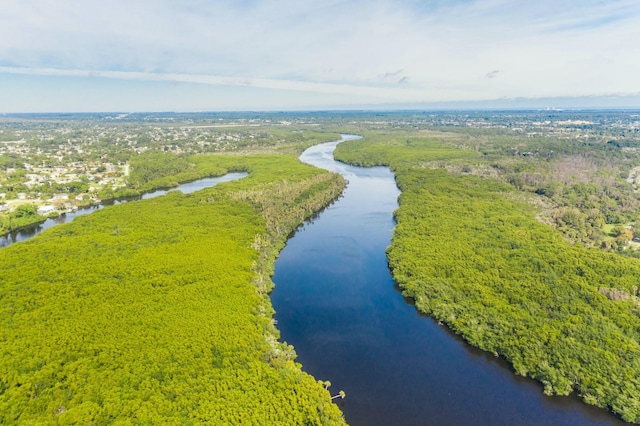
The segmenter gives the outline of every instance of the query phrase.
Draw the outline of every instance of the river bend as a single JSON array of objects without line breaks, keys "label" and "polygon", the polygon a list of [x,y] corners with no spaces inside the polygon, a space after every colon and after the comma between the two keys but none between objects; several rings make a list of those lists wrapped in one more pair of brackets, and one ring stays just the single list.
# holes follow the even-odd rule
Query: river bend
[{"label": "river bend", "polygon": [[[516,376],[505,362],[468,345],[443,326],[419,314],[397,290],[389,273],[385,251],[390,242],[394,226],[392,214],[397,207],[398,190],[390,169],[381,167],[367,168],[353,167],[334,161],[332,153],[339,141],[311,147],[302,154],[301,160],[316,166],[341,173],[349,182],[342,197],[295,233],[277,259],[274,278],[275,288],[271,296],[282,340],[294,345],[303,369],[321,380],[330,380],[333,395],[344,389],[347,397],[339,402],[348,423],[355,425],[610,425],[625,424],[605,411],[582,403],[577,397],[545,397],[540,384],[532,380]],[[342,140],[357,138],[345,135]]]}]

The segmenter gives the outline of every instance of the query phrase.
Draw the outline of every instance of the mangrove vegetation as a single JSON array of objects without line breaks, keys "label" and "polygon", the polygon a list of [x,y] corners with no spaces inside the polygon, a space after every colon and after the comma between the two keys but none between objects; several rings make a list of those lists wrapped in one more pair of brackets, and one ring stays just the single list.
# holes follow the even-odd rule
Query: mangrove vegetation
[{"label": "mangrove vegetation", "polygon": [[[188,172],[192,176],[216,175],[230,171],[249,171],[248,178],[186,195],[175,191],[161,197],[109,207],[46,231],[34,239],[0,250],[0,417],[2,424],[90,424],[127,423],[162,424],[343,424],[342,415],[323,384],[299,369],[292,346],[279,342],[268,297],[273,261],[291,231],[302,221],[339,195],[344,185],[342,177],[301,164],[294,157],[282,155],[230,156],[198,156],[171,164],[171,174]],[[135,171],[140,182],[148,182],[158,173],[150,168]]]},{"label": "mangrove vegetation", "polygon": [[[482,150],[468,145],[469,139],[459,136],[413,133],[405,134],[379,132],[367,134],[364,139],[339,145],[334,156],[339,160],[362,165],[390,165],[402,192],[396,216],[397,225],[387,256],[393,276],[405,295],[413,299],[418,309],[444,323],[473,345],[507,359],[517,374],[532,377],[544,383],[544,393],[564,395],[576,391],[587,403],[610,409],[629,422],[640,423],[640,303],[637,297],[640,278],[640,265],[637,260],[577,243],[570,233],[559,231],[541,216],[553,200],[556,208],[576,208],[575,215],[605,215],[609,212],[625,213],[627,197],[637,204],[637,198],[630,189],[623,197],[605,188],[625,185],[617,179],[594,181],[592,186],[611,184],[578,194],[575,187],[569,187],[562,195],[568,200],[563,206],[555,194],[537,194],[511,182],[516,176],[525,179],[532,167],[522,167],[519,175],[514,172],[520,164],[533,163],[529,156],[515,158],[493,153],[501,145],[488,143]],[[567,161],[573,153],[539,157],[536,162],[549,169],[555,167],[554,162]],[[546,175],[540,184],[560,188],[560,184]],[[605,155],[610,147],[605,146],[591,155],[602,154],[602,161],[614,161]],[[510,165],[509,173],[496,173],[503,165]],[[626,220],[638,217],[629,212]],[[607,222],[604,217],[599,229]]]},{"label": "mangrove vegetation", "polygon": [[362,166],[389,165],[402,192],[388,261],[395,281],[420,311],[447,325],[471,344],[507,360],[517,374],[538,379],[547,395],[576,393],[587,403],[605,408],[627,421],[640,424],[640,139],[637,115],[623,112],[538,112],[226,114],[131,114],[115,121],[110,115],[6,116],[0,123],[0,233],[42,221],[52,205],[57,214],[67,209],[235,171],[249,172],[246,178],[189,194],[172,191],[162,197],[107,207],[46,231],[31,240],[0,249],[0,424],[344,424],[343,416],[331,399],[345,394],[301,371],[292,346],[279,340],[269,296],[274,260],[295,228],[340,195],[345,183],[341,176],[301,164],[295,157],[310,145],[337,139],[336,132],[357,133],[364,139],[339,144],[335,159]]}]

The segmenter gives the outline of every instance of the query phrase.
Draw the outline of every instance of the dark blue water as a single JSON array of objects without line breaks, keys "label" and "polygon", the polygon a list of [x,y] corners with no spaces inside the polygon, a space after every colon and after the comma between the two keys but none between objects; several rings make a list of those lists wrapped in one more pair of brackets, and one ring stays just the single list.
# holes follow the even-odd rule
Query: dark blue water
[{"label": "dark blue water", "polygon": [[321,380],[330,380],[333,395],[344,389],[347,397],[339,402],[349,424],[356,425],[614,425],[624,423],[603,410],[588,406],[575,397],[546,397],[538,383],[515,375],[504,361],[471,347],[431,319],[420,315],[395,288],[387,266],[385,251],[390,242],[394,225],[392,213],[397,207],[398,190],[389,169],[351,167],[332,160],[335,142],[310,148],[300,157],[303,161],[344,174],[349,183],[343,197],[294,234],[276,261],[274,279],[276,286],[271,296],[282,340],[294,345],[303,369]]},{"label": "dark blue water", "polygon": [[[6,247],[14,243],[24,241],[37,235],[44,230],[57,225],[69,222],[79,216],[91,213],[102,208],[106,205],[122,204],[126,202],[152,198],[166,194],[169,190],[159,190],[145,193],[140,196],[117,200],[110,200],[101,204],[79,209],[77,211],[67,213],[56,218],[48,219],[42,223],[8,233],[8,234],[0,236],[0,248]],[[247,176],[247,173],[229,173],[219,177],[205,178],[183,184],[171,189],[170,190],[178,190],[186,194],[217,185],[219,183],[235,180]]]}]

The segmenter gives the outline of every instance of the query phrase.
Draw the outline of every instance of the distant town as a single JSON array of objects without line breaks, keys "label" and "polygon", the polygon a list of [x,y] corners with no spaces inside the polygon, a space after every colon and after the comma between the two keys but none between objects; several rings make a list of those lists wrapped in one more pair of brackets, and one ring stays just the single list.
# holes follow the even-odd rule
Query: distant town
[{"label": "distant town", "polygon": [[[331,114],[275,113],[129,114],[22,114],[0,115],[0,218],[13,214],[21,207],[30,206],[42,217],[53,216],[114,197],[130,183],[130,159],[146,152],[166,152],[181,156],[210,152],[241,152],[245,146],[272,148],[283,142],[271,131],[264,131],[265,127],[320,131],[325,127],[343,124],[347,128],[356,122],[363,123],[372,128],[421,128],[444,132],[461,127],[476,130],[479,138],[487,128],[494,134],[509,136],[582,140],[586,143],[607,143],[633,151],[636,145],[625,142],[640,138],[640,111],[569,111],[545,110],[493,112],[489,111],[415,112],[348,112]],[[520,152],[514,145],[514,155],[550,155],[542,152]]]},{"label": "distant town", "polygon": [[112,198],[118,190],[127,187],[130,170],[130,157],[154,150],[182,155],[206,152],[221,152],[238,149],[245,143],[256,143],[274,144],[273,136],[250,130],[256,126],[269,124],[270,120],[258,120],[238,119],[231,121],[219,118],[198,124],[189,119],[174,125],[174,119],[139,117],[131,119],[127,113],[113,116],[80,114],[71,116],[31,115],[0,116],[0,215],[13,212],[21,206],[34,205],[38,214],[44,216],[55,215],[100,201],[104,198]]}]

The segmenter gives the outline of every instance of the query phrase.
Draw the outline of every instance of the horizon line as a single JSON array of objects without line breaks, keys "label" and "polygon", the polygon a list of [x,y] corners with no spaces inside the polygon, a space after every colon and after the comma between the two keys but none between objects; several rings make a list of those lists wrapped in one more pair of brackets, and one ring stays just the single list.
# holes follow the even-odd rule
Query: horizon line
[{"label": "horizon line", "polygon": [[[121,110],[65,111],[0,112],[0,116],[37,115],[83,115],[116,114],[134,115],[139,114],[223,114],[227,113],[244,114],[258,113],[263,114],[294,113],[357,113],[376,112],[391,113],[414,112],[448,112],[465,111],[508,112],[516,111],[525,112],[556,112],[571,111],[575,112],[600,111],[640,111],[640,103],[636,106],[578,106],[556,107],[524,106],[503,107],[491,106],[438,107],[417,107],[395,108],[360,107],[301,108],[297,109],[214,109],[184,110],[145,110],[133,111]],[[492,102],[490,101],[476,101],[480,102]]]}]

